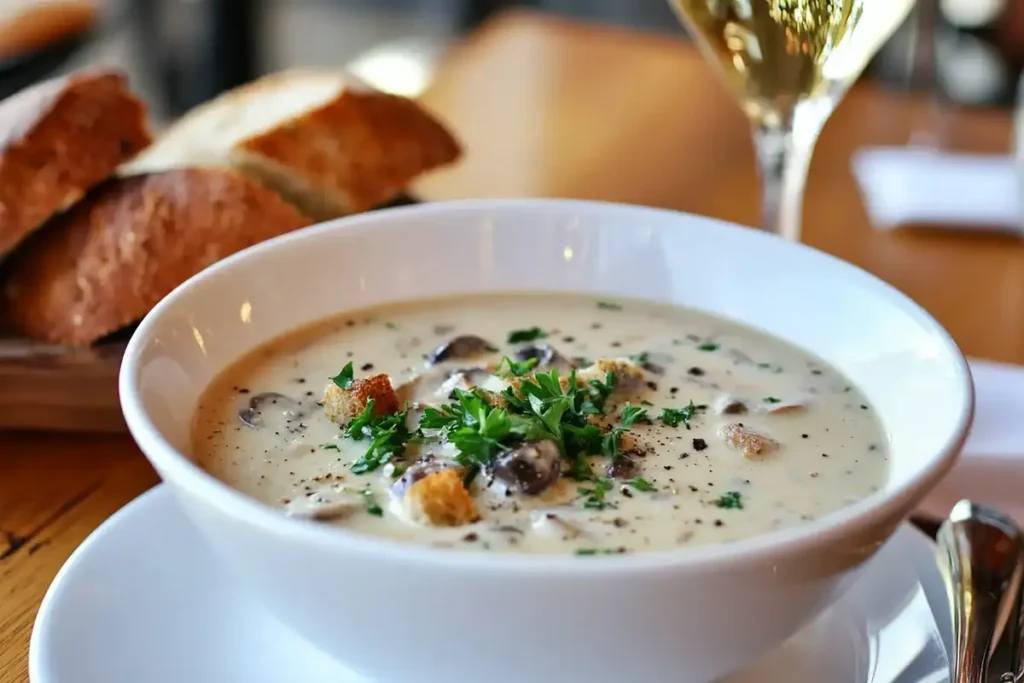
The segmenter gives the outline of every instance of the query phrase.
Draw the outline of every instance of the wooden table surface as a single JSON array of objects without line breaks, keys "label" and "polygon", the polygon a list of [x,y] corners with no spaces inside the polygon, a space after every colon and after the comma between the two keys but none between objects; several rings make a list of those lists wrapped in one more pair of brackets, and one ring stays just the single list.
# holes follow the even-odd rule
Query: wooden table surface
[{"label": "wooden table surface", "polygon": [[[449,54],[424,100],[457,129],[469,152],[462,166],[425,180],[417,190],[425,198],[556,196],[603,199],[673,208],[750,224],[757,220],[758,196],[751,145],[744,119],[706,66],[690,48],[677,40],[515,13],[494,20]],[[968,354],[1024,363],[1024,246],[1013,237],[877,231],[869,226],[850,172],[851,152],[866,144],[905,144],[926,106],[899,94],[863,84],[850,94],[825,130],[812,167],[805,212],[805,240],[878,274],[921,303],[945,325]],[[26,659],[30,632],[39,601],[61,564],[80,542],[111,513],[158,480],[128,437],[21,434],[0,434],[0,683],[27,681]],[[1001,153],[1009,149],[1011,122],[1008,112],[956,112],[943,121],[949,147]]]}]

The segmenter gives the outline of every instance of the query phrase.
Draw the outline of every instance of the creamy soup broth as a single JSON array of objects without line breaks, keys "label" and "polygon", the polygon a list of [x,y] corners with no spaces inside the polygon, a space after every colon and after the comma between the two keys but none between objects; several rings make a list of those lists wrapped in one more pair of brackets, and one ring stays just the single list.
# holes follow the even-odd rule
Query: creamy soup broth
[{"label": "creamy soup broth", "polygon": [[[609,302],[568,295],[489,295],[403,303],[350,314],[291,333],[256,350],[222,373],[200,399],[193,432],[194,457],[203,468],[232,487],[286,513],[412,543],[490,552],[605,554],[728,542],[818,518],[871,494],[887,477],[887,436],[869,403],[847,379],[820,360],[771,336],[704,313],[638,301]],[[508,434],[467,457],[451,432],[417,428],[424,411],[449,422],[456,390],[471,401],[482,396],[485,414],[511,421],[524,435]],[[555,423],[564,440],[549,439],[522,382],[553,369],[564,379],[574,367],[586,407]],[[400,405],[410,408],[402,426],[398,417],[348,433],[355,417],[337,414],[339,404],[352,413],[365,405],[353,392],[377,374],[386,373]],[[595,426],[577,441],[566,436],[573,424]],[[387,456],[366,452],[381,434]],[[502,398],[502,390],[524,399],[515,407]],[[595,453],[567,458],[581,443]]]}]

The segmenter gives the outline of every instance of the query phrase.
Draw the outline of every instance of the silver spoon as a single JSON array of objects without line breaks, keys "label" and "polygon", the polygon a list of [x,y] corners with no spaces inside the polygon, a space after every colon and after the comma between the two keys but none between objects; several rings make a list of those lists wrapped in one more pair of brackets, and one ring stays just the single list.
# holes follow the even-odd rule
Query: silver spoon
[{"label": "silver spoon", "polygon": [[[1013,521],[998,511],[966,501],[956,504],[938,532],[938,558],[949,594],[954,638],[954,651],[951,663],[951,683],[990,683],[994,681],[1014,682],[1020,648],[1020,591],[1024,568],[1024,537]],[[1007,640],[999,650],[1000,656],[994,657],[1002,640]]]}]

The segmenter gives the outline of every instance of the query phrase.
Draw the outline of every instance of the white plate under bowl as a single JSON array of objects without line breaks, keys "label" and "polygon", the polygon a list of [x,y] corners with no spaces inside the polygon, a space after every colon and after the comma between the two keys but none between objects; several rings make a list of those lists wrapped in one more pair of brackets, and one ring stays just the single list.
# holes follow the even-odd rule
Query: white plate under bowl
[{"label": "white plate under bowl", "polygon": [[[30,682],[34,683],[368,683],[295,635],[236,589],[162,486],[143,494],[96,530],[67,561],[45,597],[32,634],[30,654]],[[946,683],[950,637],[944,588],[934,560],[934,545],[918,531],[905,525],[871,562],[862,577],[841,600],[783,647],[748,669],[724,680],[730,683]],[[391,651],[401,658],[400,646]],[[631,651],[627,641],[621,652]]]}]

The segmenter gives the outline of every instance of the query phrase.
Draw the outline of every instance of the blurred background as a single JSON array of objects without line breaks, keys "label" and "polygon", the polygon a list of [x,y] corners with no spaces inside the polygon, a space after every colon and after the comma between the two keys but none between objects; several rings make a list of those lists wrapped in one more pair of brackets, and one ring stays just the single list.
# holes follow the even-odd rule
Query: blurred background
[{"label": "blurred background", "polygon": [[[214,95],[266,72],[293,65],[346,66],[384,90],[414,96],[429,84],[432,66],[446,47],[499,11],[518,7],[653,32],[683,35],[683,30],[664,0],[313,0],[0,0],[0,96],[9,94],[36,80],[92,63],[116,64],[127,70],[137,88],[148,98],[156,120],[165,120]],[[1024,57],[1024,0],[920,0],[916,11],[878,56],[865,76],[901,90],[929,91],[946,107],[1012,107]]]}]

